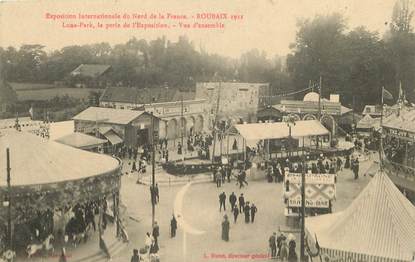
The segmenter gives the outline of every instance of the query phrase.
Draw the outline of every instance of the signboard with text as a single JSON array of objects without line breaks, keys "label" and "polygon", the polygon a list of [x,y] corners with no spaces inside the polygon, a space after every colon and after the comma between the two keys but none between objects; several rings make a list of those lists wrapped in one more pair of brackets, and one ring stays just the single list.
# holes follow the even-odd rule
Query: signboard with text
[{"label": "signboard with text", "polygon": [[[335,175],[331,174],[305,174],[305,181],[306,182],[305,189],[305,197],[306,195],[305,203],[306,207],[315,208],[329,208],[330,204],[329,201],[335,199],[336,188],[335,187]],[[297,173],[287,173],[285,179],[285,183],[290,185],[283,188],[290,189],[284,193],[287,200],[287,207],[300,207],[302,198],[301,197],[301,174]]]}]

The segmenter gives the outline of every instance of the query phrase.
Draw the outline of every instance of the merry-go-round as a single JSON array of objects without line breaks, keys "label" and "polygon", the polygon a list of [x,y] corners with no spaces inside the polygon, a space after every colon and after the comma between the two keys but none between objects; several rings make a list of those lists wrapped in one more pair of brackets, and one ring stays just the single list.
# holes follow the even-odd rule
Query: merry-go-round
[{"label": "merry-go-round", "polygon": [[53,141],[49,141],[29,133],[14,131],[0,132],[0,197],[1,201],[0,216],[0,255],[7,256],[30,256],[41,250],[46,251],[51,248],[53,239],[55,246],[64,246],[69,242],[81,241],[86,235],[86,231],[92,228],[100,233],[105,229],[107,221],[106,214],[111,214],[112,220],[117,226],[117,235],[119,223],[119,205],[121,181],[121,160],[105,155],[76,149]]}]

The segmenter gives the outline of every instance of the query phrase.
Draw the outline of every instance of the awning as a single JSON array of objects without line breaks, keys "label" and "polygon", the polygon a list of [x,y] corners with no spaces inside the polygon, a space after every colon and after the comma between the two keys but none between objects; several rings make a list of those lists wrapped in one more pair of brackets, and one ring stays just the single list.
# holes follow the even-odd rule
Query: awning
[{"label": "awning", "polygon": [[119,144],[123,142],[123,139],[118,136],[115,132],[111,130],[111,131],[108,132],[102,135],[106,138],[107,138],[108,141],[113,145]]},{"label": "awning", "polygon": [[[227,133],[234,134],[239,134],[247,140],[256,140],[275,139],[279,139],[288,138],[290,135],[290,128],[286,122],[279,122],[275,123],[264,123],[242,124],[238,124],[229,129]],[[295,124],[291,124],[291,137],[296,137],[294,138],[303,137],[329,135],[330,132],[317,120],[305,120],[303,121],[296,121]]]}]

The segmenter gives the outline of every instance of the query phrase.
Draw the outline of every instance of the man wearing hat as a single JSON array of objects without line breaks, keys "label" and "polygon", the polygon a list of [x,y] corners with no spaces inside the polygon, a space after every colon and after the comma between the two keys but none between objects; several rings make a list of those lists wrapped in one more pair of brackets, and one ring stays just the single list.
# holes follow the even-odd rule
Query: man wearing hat
[{"label": "man wearing hat", "polygon": [[269,241],[269,246],[271,250],[271,258],[276,258],[276,252],[277,248],[276,243],[276,234],[275,232],[270,236]]}]

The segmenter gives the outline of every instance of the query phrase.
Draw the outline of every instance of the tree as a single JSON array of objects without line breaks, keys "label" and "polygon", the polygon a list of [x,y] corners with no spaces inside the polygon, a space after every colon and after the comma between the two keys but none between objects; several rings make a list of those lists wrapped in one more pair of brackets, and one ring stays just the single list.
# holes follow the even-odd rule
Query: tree
[{"label": "tree", "polygon": [[411,101],[415,101],[415,96],[413,87],[415,83],[415,36],[412,30],[411,23],[413,15],[413,10],[411,7],[411,2],[408,0],[398,0],[395,4],[392,16],[392,21],[390,25],[390,31],[385,36],[385,41],[387,44],[389,59],[394,64],[395,77],[395,81],[394,85],[395,89],[402,83],[402,86],[407,95],[407,98]]},{"label": "tree", "polygon": [[287,64],[288,70],[294,82],[295,88],[298,90],[303,89],[308,86],[310,80],[317,81],[321,75],[327,88],[323,91],[329,93],[331,88],[335,88],[338,83],[338,77],[342,78],[337,73],[341,71],[342,65],[339,52],[345,37],[344,32],[346,26],[344,18],[339,14],[326,15],[328,16],[317,16],[312,20],[301,20],[297,22],[298,29],[296,37],[296,42],[291,45],[293,52],[287,59]]}]

